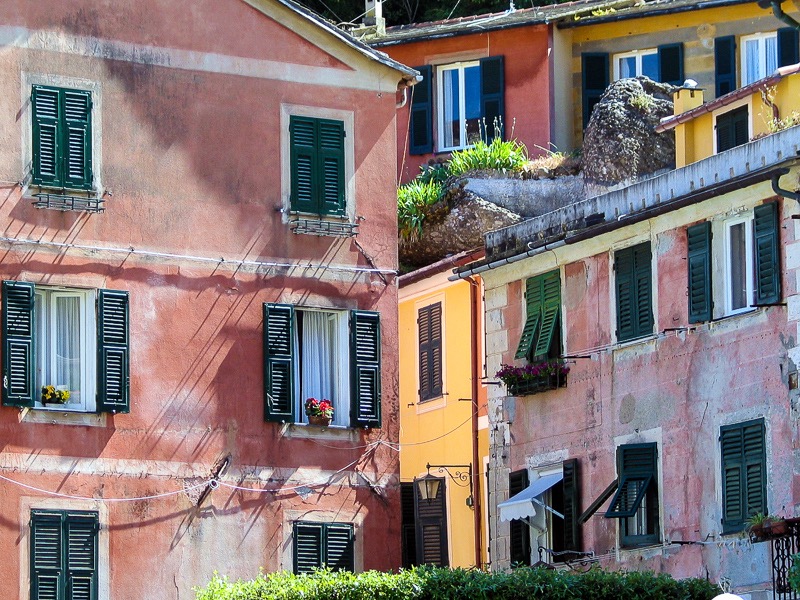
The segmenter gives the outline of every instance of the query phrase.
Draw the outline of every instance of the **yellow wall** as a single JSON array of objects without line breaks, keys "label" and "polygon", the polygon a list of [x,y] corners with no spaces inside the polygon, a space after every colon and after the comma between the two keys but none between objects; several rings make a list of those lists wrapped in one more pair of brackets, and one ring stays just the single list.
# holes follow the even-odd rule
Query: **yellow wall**
[{"label": "yellow wall", "polygon": [[[400,382],[400,464],[402,481],[409,482],[426,474],[425,464],[470,464],[473,460],[473,415],[471,367],[470,285],[467,281],[447,282],[449,271],[400,289],[399,308]],[[437,302],[442,302],[443,340],[443,397],[420,403],[418,393],[418,341],[417,318],[419,309]],[[467,506],[469,489],[464,482],[456,481],[444,475],[447,485],[448,548],[451,567],[470,567],[475,565],[475,548],[474,509]],[[479,484],[482,504],[485,475],[483,471],[484,458],[488,455],[488,433],[484,428],[479,435],[479,474],[475,483]],[[485,403],[485,389],[481,384],[479,397],[478,404]],[[444,476],[432,468],[431,475]],[[485,530],[482,547],[487,548]],[[478,304],[479,315],[483,314],[482,304]],[[482,332],[478,333],[478,341],[482,341]],[[482,344],[478,356],[483,357]],[[486,520],[481,514],[481,524]]]}]

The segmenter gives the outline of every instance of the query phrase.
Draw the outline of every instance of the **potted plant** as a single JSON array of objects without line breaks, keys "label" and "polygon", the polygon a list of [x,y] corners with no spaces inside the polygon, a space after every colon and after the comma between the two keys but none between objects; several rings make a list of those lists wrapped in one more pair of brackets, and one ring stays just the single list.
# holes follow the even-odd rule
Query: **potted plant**
[{"label": "potted plant", "polygon": [[305,410],[309,424],[320,426],[329,426],[333,417],[334,411],[331,401],[326,399],[318,400],[314,397],[310,397],[305,402]]},{"label": "potted plant", "polygon": [[566,377],[570,369],[563,361],[554,360],[529,364],[521,367],[510,365],[502,364],[500,369],[495,375],[506,385],[509,395],[516,396],[527,395],[566,386]]},{"label": "potted plant", "polygon": [[65,404],[69,401],[70,393],[68,389],[64,386],[44,385],[41,390],[41,400],[42,404]]},{"label": "potted plant", "polygon": [[777,516],[759,512],[754,514],[747,520],[746,531],[748,532],[751,542],[760,542],[784,536],[788,531],[788,523],[782,518]]}]

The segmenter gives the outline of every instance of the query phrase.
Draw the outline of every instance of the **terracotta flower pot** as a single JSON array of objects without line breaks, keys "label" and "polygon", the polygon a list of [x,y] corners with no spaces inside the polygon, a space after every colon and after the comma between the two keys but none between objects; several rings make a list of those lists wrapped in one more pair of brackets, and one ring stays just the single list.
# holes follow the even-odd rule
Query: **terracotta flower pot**
[{"label": "terracotta flower pot", "polygon": [[330,425],[332,420],[332,418],[321,415],[309,415],[308,418],[309,424],[312,425],[326,427]]}]

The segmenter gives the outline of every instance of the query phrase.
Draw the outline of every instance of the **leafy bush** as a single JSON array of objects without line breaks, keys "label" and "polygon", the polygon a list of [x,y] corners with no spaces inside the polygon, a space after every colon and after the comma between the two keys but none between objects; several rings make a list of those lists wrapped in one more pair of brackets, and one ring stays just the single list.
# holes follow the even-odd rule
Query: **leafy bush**
[{"label": "leafy bush", "polygon": [[721,592],[720,588],[703,579],[674,580],[669,575],[646,572],[621,573],[593,569],[586,573],[537,569],[522,567],[509,572],[492,573],[476,570],[419,567],[394,574],[371,571],[357,575],[351,573],[322,570],[310,575],[297,576],[284,572],[260,576],[252,581],[228,582],[226,578],[215,576],[206,588],[197,590],[197,600],[329,600],[530,600],[619,600],[709,600]]},{"label": "leafy bush", "polygon": [[428,208],[440,200],[444,190],[444,185],[432,180],[426,182],[418,178],[398,188],[398,226],[400,234],[403,238],[412,240],[421,234],[423,221],[427,215]]},{"label": "leafy bush", "polygon": [[454,176],[477,170],[494,170],[516,172],[522,170],[528,161],[527,149],[523,144],[515,140],[503,141],[499,138],[495,138],[488,144],[482,141],[476,141],[472,147],[453,152],[448,165],[449,175]]}]

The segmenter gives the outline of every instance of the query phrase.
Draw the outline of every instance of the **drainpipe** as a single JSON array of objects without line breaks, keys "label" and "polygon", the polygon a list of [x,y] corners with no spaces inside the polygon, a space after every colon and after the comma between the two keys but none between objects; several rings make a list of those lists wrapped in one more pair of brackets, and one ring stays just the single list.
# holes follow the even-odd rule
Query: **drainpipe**
[{"label": "drainpipe", "polygon": [[480,470],[478,412],[478,398],[480,381],[481,359],[479,352],[478,338],[480,329],[479,294],[481,285],[473,278],[468,276],[464,279],[470,284],[471,338],[471,376],[472,388],[471,392],[472,400],[472,463],[473,496],[475,544],[475,564],[477,569],[482,569],[482,489],[480,477]]},{"label": "drainpipe", "polygon": [[781,7],[782,0],[759,0],[757,4],[762,9],[772,8],[774,16],[789,26],[797,30],[800,30],[800,23],[784,12]]},{"label": "drainpipe", "polygon": [[772,188],[776,195],[778,195],[796,200],[800,203],[800,193],[781,188],[779,184],[780,177],[789,173],[790,169],[786,168],[782,168],[773,175],[771,179]]}]

